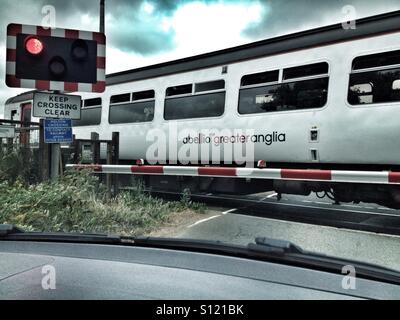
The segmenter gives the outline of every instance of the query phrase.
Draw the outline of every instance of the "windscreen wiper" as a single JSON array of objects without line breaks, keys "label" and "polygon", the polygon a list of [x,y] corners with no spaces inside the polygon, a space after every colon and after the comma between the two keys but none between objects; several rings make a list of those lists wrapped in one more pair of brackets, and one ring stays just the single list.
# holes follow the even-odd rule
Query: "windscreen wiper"
[{"label": "windscreen wiper", "polygon": [[168,249],[182,250],[225,255],[264,261],[329,272],[342,275],[343,267],[350,265],[356,269],[357,277],[400,285],[400,273],[394,270],[371,264],[328,256],[307,251],[296,245],[288,241],[274,239],[263,237],[257,237],[254,243],[250,243],[246,246],[228,244],[218,241],[210,241],[186,239],[167,238],[135,237],[134,242],[135,246],[154,247]]},{"label": "windscreen wiper", "polygon": [[393,270],[371,264],[333,257],[306,251],[294,244],[288,241],[260,237],[256,238],[254,243],[249,243],[247,246],[230,244],[219,241],[212,241],[191,239],[169,238],[138,237],[98,234],[58,233],[27,232],[13,225],[0,225],[0,240],[11,241],[23,241],[98,244],[145,247],[156,248],[232,256],[237,257],[295,266],[299,267],[319,270],[338,274],[342,274],[343,267],[347,265],[352,265],[356,270],[358,277],[363,278],[396,284],[400,284],[400,273]]},{"label": "windscreen wiper", "polygon": [[173,238],[160,238],[140,236],[139,237],[100,234],[47,232],[28,232],[13,225],[4,224],[0,226],[0,240],[48,242],[80,243],[103,244],[108,244],[149,247],[153,247],[169,249],[182,250],[221,254],[244,257],[260,258],[265,257],[283,257],[284,253],[293,252],[300,253],[301,249],[298,247],[279,240],[269,239],[268,244],[265,239],[262,243],[257,237],[255,244],[251,243],[247,246],[230,244],[219,241]]},{"label": "windscreen wiper", "polygon": [[255,239],[255,244],[251,243],[246,246],[249,250],[259,254],[265,254],[270,257],[275,257],[276,261],[280,260],[280,261],[284,260],[286,264],[320,270],[344,275],[343,274],[343,268],[346,266],[353,266],[358,277],[372,280],[376,280],[400,285],[400,273],[394,270],[363,262],[356,261],[329,256],[306,251],[291,242],[260,237]]}]

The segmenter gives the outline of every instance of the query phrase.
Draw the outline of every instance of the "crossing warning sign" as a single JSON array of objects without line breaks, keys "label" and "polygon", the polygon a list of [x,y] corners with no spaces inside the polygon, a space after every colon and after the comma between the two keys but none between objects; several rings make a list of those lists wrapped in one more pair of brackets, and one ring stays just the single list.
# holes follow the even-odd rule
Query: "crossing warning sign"
[{"label": "crossing warning sign", "polygon": [[33,116],[40,118],[51,118],[68,119],[79,120],[81,117],[81,96],[59,94],[47,93],[41,93],[39,92],[34,94],[33,103]]}]

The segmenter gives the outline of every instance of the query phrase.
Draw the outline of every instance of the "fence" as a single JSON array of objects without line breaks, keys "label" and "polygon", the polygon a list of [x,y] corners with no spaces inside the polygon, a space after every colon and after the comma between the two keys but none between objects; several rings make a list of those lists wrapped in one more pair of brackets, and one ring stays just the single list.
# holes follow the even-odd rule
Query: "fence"
[{"label": "fence", "polygon": [[[84,163],[93,165],[93,164],[97,165],[103,163],[110,165],[119,165],[119,132],[112,132],[112,140],[100,140],[98,133],[92,131],[90,139],[77,139],[74,137],[69,149],[63,149],[63,155],[64,163],[80,164]],[[119,186],[119,181],[117,176],[112,174],[108,174],[104,176],[102,175],[98,177],[103,181],[107,187],[108,195],[110,197],[118,192]],[[105,161],[102,161],[101,156],[101,146],[106,145],[105,152]]]},{"label": "fence", "polygon": [[17,177],[21,177],[29,183],[39,182],[47,177],[42,165],[43,159],[43,148],[41,148],[41,124],[33,122],[25,122],[10,120],[0,119],[0,129],[3,127],[2,134],[8,130],[3,130],[8,127],[11,132],[15,131],[15,134],[5,137],[4,136],[0,137],[0,155],[2,160],[1,167],[1,172],[8,180],[12,180]]},{"label": "fence", "polygon": [[[0,119],[0,127],[4,129],[0,134],[4,134],[6,127],[11,126],[16,131],[7,138],[0,138],[0,179],[5,178],[12,181],[21,176],[29,183],[33,183],[48,180],[51,175],[51,169],[54,169],[51,164],[52,156],[51,145],[44,142],[44,123],[41,119],[39,123]],[[76,139],[74,135],[72,144],[63,144],[61,147],[61,156],[58,170],[61,175],[66,164],[99,164],[104,163],[110,165],[119,165],[119,132],[112,132],[112,140],[100,140],[98,133],[93,132],[90,139]],[[100,178],[106,184],[109,196],[117,193],[119,183],[117,175],[108,174],[105,176],[101,175]],[[101,145],[105,146],[105,157],[101,158]]]}]

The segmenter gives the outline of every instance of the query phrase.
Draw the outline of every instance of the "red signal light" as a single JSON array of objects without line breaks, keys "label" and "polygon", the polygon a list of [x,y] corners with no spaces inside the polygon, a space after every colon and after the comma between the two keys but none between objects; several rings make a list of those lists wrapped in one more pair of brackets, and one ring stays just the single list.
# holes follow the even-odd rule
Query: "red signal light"
[{"label": "red signal light", "polygon": [[31,38],[28,38],[25,44],[25,47],[28,52],[33,55],[38,55],[43,51],[44,47],[43,43],[38,38],[34,37],[29,37]]}]

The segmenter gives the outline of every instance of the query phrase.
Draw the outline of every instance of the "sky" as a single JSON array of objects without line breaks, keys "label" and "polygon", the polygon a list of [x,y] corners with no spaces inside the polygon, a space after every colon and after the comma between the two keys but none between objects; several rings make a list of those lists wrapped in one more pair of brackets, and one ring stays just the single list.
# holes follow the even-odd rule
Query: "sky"
[{"label": "sky", "polygon": [[[345,21],[350,17],[359,18],[397,10],[400,10],[400,0],[202,0],[106,0],[107,74],[167,61],[230,47],[289,33]],[[41,11],[48,6],[54,6],[56,27],[94,31],[99,31],[99,0],[0,0],[1,5],[0,18],[0,91],[0,116],[6,99],[26,90],[6,88],[5,83],[6,27],[10,23],[41,25],[45,16]]]}]

